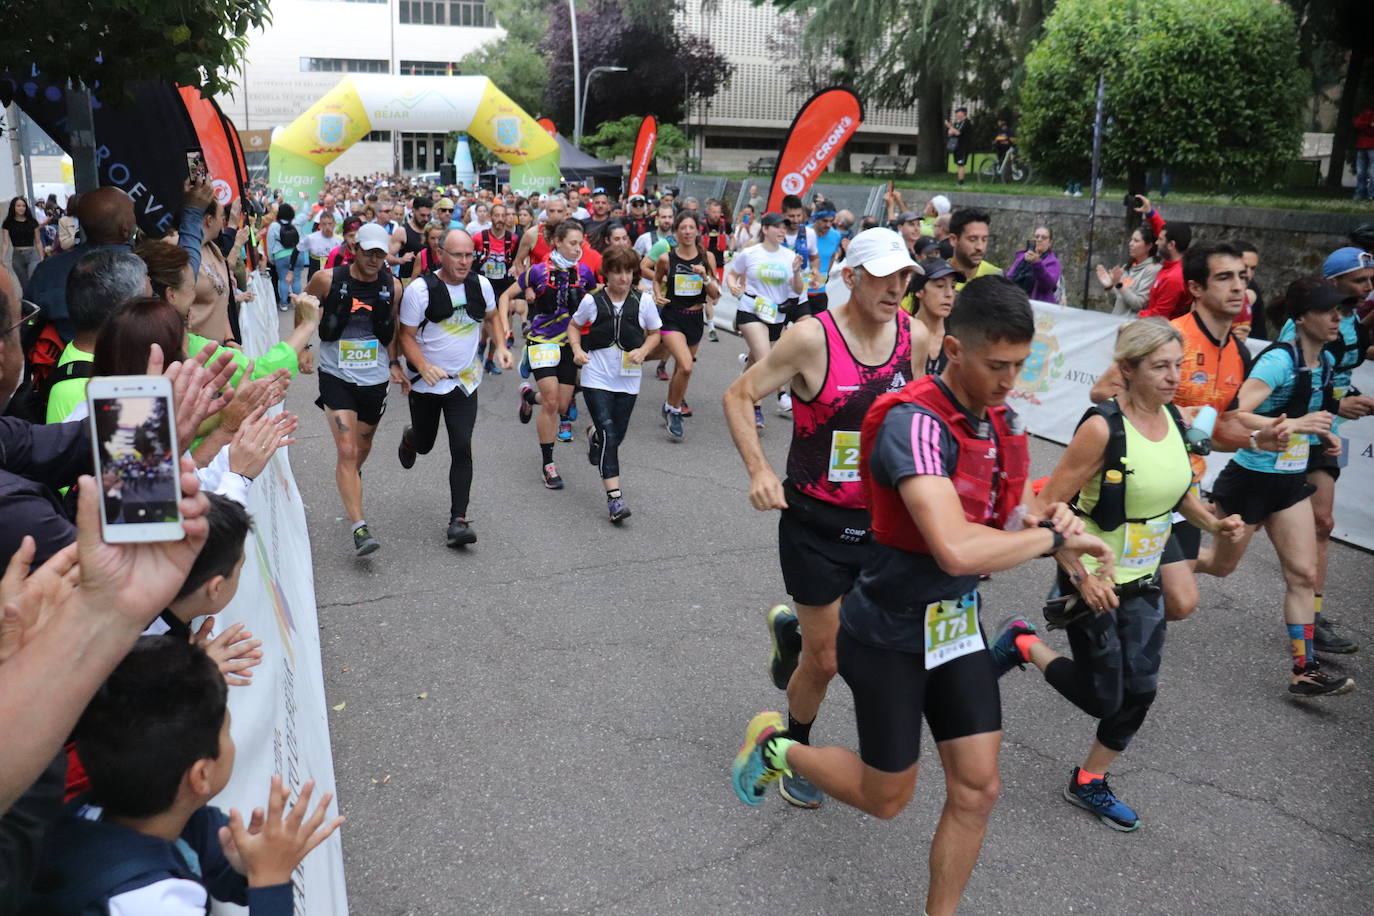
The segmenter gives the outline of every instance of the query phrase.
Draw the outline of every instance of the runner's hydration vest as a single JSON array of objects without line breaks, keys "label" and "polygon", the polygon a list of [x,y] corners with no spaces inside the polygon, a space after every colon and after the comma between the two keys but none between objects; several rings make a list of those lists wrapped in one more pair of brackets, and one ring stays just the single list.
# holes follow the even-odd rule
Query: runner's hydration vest
[{"label": "runner's hydration vest", "polygon": [[[427,287],[428,299],[423,325],[430,322],[439,323],[451,317],[455,311],[455,306],[446,284],[436,273],[426,273],[421,276]],[[477,273],[470,270],[462,283],[466,298],[465,311],[474,322],[481,323],[485,318],[486,313],[485,300]]]},{"label": "runner's hydration vest", "polygon": [[694,272],[692,268],[697,265],[706,266],[707,262],[705,249],[699,247],[696,257],[689,259],[680,258],[675,247],[667,251],[669,262],[666,280],[666,296],[670,301],[668,307],[681,310],[701,308],[706,298],[705,286],[709,279]]},{"label": "runner's hydration vest", "polygon": [[[881,396],[867,413],[862,426],[860,468],[863,488],[872,517],[874,538],[885,545],[915,553],[932,553],[897,489],[876,485],[870,473],[870,455],[879,430],[889,410],[901,403],[914,403],[934,414],[958,443],[958,462],[951,477],[968,522],[1003,528],[1020,503],[1029,471],[1028,437],[1015,414],[1004,406],[988,406],[986,421],[971,420],[961,406],[954,402],[934,377],[924,376],[899,391]],[[996,435],[990,439],[979,437],[972,423],[989,424]],[[1015,432],[1010,421],[1018,420]]]},{"label": "runner's hydration vest", "polygon": [[498,280],[508,278],[518,243],[518,238],[513,232],[499,237],[488,230],[477,234],[477,259],[474,267],[490,280]]},{"label": "runner's hydration vest", "polygon": [[571,268],[558,268],[550,260],[542,264],[544,271],[544,279],[533,286],[535,294],[534,311],[542,315],[572,314],[580,303],[582,298],[595,284],[594,278],[589,280],[581,273],[585,269],[590,276],[591,270],[580,261]]},{"label": "runner's hydration vest", "polygon": [[793,432],[787,460],[787,481],[807,497],[845,508],[865,509],[867,505],[858,464],[859,433],[866,414],[880,396],[903,389],[909,378],[912,354],[910,324],[905,315],[897,315],[894,348],[887,360],[878,366],[862,365],[852,354],[830,311],[825,311],[815,316],[826,332],[827,371],[818,393],[809,401],[793,395]]},{"label": "runner's hydration vest", "polygon": [[1329,351],[1324,349],[1320,355],[1319,374],[1314,382],[1314,370],[1303,363],[1298,345],[1290,341],[1277,341],[1272,343],[1261,352],[1260,357],[1273,350],[1280,350],[1286,353],[1292,361],[1294,369],[1294,382],[1288,401],[1264,411],[1256,410],[1257,415],[1275,417],[1285,413],[1290,420],[1308,414],[1314,387],[1322,392],[1321,409],[1335,414],[1339,407],[1334,396],[1333,387],[1334,377],[1333,362],[1328,360]]},{"label": "runner's hydration vest", "polygon": [[[350,276],[351,265],[339,265],[331,271],[330,289],[321,306],[322,314],[318,333],[322,341],[338,341],[347,326],[356,302],[370,308],[373,335],[385,346],[391,342],[395,328],[395,318],[392,307],[392,277],[388,271],[380,271],[377,280],[369,283]],[[350,292],[350,285],[361,294],[356,300]]]},{"label": "runner's hydration vest", "polygon": [[[1109,438],[1100,475],[1098,499],[1091,512],[1086,513],[1101,531],[1113,531],[1128,522],[1146,522],[1147,518],[1128,518],[1126,514],[1126,492],[1132,470],[1127,466],[1125,418],[1117,401],[1113,398],[1089,408],[1080,420],[1079,426],[1094,416],[1102,416],[1108,424]],[[1188,442],[1187,427],[1180,413],[1173,403],[1165,403],[1168,412],[1186,446]],[[1075,497],[1074,509],[1083,514]]]},{"label": "runner's hydration vest", "polygon": [[639,291],[632,288],[619,313],[615,312],[608,292],[604,287],[592,296],[596,309],[596,315],[581,340],[583,350],[590,351],[602,349],[615,345],[626,353],[642,346],[646,339],[646,334],[640,323],[639,314],[641,299]]}]

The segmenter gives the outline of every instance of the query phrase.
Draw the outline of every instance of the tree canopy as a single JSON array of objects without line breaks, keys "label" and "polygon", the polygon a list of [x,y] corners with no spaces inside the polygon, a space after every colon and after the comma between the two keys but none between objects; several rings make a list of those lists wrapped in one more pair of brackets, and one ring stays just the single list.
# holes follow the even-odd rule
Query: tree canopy
[{"label": "tree canopy", "polygon": [[[628,115],[618,119],[602,122],[596,132],[584,138],[583,145],[594,155],[602,159],[632,157],[643,115]],[[682,129],[675,125],[659,123],[655,145],[655,159],[663,159],[674,165],[680,166],[684,157],[689,154],[690,142]]]},{"label": "tree canopy", "polygon": [[518,105],[531,114],[537,114],[543,109],[543,97],[548,78],[548,67],[537,46],[547,27],[548,17],[545,0],[489,0],[489,5],[497,22],[505,32],[502,37],[482,45],[465,55],[458,63],[459,73],[487,76]]},{"label": "tree canopy", "polygon": [[261,28],[270,21],[269,0],[51,0],[43,3],[9,2],[0,7],[0,34],[4,34],[3,67],[36,67],[52,80],[75,80],[108,99],[123,92],[127,83],[142,79],[160,79],[196,87],[208,96],[227,93],[234,85],[231,75],[247,50],[249,30]]},{"label": "tree canopy", "polygon": [[[602,75],[592,82],[584,121],[589,125],[652,112],[668,123],[682,120],[686,98],[708,98],[727,83],[733,68],[708,39],[675,30],[673,17],[679,3],[675,0],[614,0],[595,0],[578,6],[580,65],[583,78],[596,66],[624,66],[629,72]],[[560,124],[572,124],[574,92],[582,92],[582,86],[573,87],[570,25],[566,3],[550,5],[548,27],[540,48],[550,66],[543,108]]]},{"label": "tree canopy", "polygon": [[1298,62],[1296,29],[1291,9],[1267,0],[1152,0],[1059,0],[1041,39],[1027,59],[1021,95],[1019,136],[1039,169],[1058,177],[1082,177],[1088,175],[1098,74],[1105,74],[1109,132],[1103,142],[1103,166],[1106,173],[1132,173],[1159,166],[1221,186],[1248,185],[1272,176],[1298,152],[1307,79]]}]

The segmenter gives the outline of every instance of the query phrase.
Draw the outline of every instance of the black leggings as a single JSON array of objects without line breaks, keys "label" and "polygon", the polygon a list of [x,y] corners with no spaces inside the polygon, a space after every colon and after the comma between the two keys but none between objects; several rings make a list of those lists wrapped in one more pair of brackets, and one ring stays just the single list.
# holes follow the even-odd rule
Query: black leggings
[{"label": "black leggings", "polygon": [[1057,658],[1044,669],[1045,680],[1067,699],[1089,715],[1100,720],[1096,737],[1102,745],[1114,751],[1123,752],[1142,724],[1155,697],[1166,629],[1161,592],[1154,587],[1139,595],[1123,599],[1114,612],[1090,615],[1066,628],[1073,658]]},{"label": "black leggings", "polygon": [[422,393],[412,391],[409,396],[411,419],[411,443],[417,453],[428,454],[435,444],[441,414],[446,427],[451,457],[449,480],[451,501],[450,517],[466,517],[473,474],[472,451],[472,436],[477,414],[478,401],[476,391],[469,395],[456,386],[452,392],[442,395]]},{"label": "black leggings", "polygon": [[582,391],[596,431],[589,457],[598,466],[602,479],[619,477],[618,447],[625,438],[637,395],[586,387]]}]

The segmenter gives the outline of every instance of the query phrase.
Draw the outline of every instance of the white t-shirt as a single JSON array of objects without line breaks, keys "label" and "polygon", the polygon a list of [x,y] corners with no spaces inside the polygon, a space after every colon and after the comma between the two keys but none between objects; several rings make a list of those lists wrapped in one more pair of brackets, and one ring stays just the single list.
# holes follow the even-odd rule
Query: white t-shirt
[{"label": "white t-shirt", "polygon": [[312,257],[319,259],[325,258],[343,242],[342,236],[336,233],[326,237],[319,231],[315,231],[306,236],[300,246]]},{"label": "white t-shirt", "polygon": [[466,231],[471,235],[475,235],[479,232],[486,231],[490,229],[493,224],[489,221],[484,223],[473,220],[466,225]]},{"label": "white t-shirt", "polygon": [[[803,270],[810,270],[810,258],[818,256],[818,241],[813,227],[806,226],[806,242],[807,250]],[[785,236],[785,247],[792,249],[795,254],[798,232],[791,232]]]},{"label": "white t-shirt", "polygon": [[[614,345],[597,350],[588,351],[589,361],[581,370],[581,383],[582,387],[638,395],[642,377],[639,370],[627,375],[623,363],[624,351]],[[639,323],[646,333],[660,329],[662,325],[658,311],[650,296],[640,295]],[[590,323],[596,317],[597,309],[592,295],[586,295],[582,300],[572,319],[573,324],[580,326]],[[621,312],[624,302],[611,301],[616,315]]]},{"label": "white t-shirt", "polygon": [[585,220],[590,218],[590,212],[585,207],[579,206],[572,214],[572,218],[580,220]]},{"label": "white t-shirt", "polygon": [[[777,308],[789,300],[799,297],[792,287],[793,264],[797,255],[791,249],[781,248],[771,252],[762,244],[746,247],[734,256],[725,269],[744,278],[744,295],[740,297],[740,310],[754,314],[766,323],[775,324],[783,322],[786,318]],[[766,304],[761,311],[754,298],[760,297]]]},{"label": "white t-shirt", "polygon": [[[464,284],[452,285],[445,284],[454,305],[453,315],[441,322],[425,322],[425,313],[429,300],[428,282],[422,280],[409,284],[401,300],[400,323],[408,327],[421,328],[415,335],[422,354],[427,361],[447,371],[449,376],[432,385],[422,378],[411,383],[415,392],[441,395],[450,393],[461,384],[470,393],[475,390],[482,378],[482,364],[479,349],[481,325],[470,317],[466,310],[467,298]],[[485,312],[490,314],[497,306],[493,288],[487,279],[479,276],[478,281],[485,300]]]}]

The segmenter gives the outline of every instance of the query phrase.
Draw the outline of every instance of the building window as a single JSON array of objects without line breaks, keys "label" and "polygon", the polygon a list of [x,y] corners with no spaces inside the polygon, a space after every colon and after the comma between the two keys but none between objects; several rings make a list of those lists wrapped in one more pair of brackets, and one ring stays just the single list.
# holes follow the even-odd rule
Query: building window
[{"label": "building window", "polygon": [[300,62],[300,71],[305,72],[382,73],[390,73],[389,60],[301,57]]},{"label": "building window", "polygon": [[[373,130],[363,136],[359,142],[383,142],[390,143],[392,138],[390,130]],[[361,3],[361,0],[356,1]]]},{"label": "building window", "polygon": [[464,27],[495,28],[494,16],[487,10],[484,0],[399,0],[399,23],[404,24],[445,25]]},{"label": "building window", "polygon": [[402,75],[439,76],[459,75],[461,71],[456,62],[436,61],[400,60],[398,73]]},{"label": "building window", "polygon": [[337,0],[337,2],[355,3],[376,4],[380,5],[389,3],[389,0]]}]

